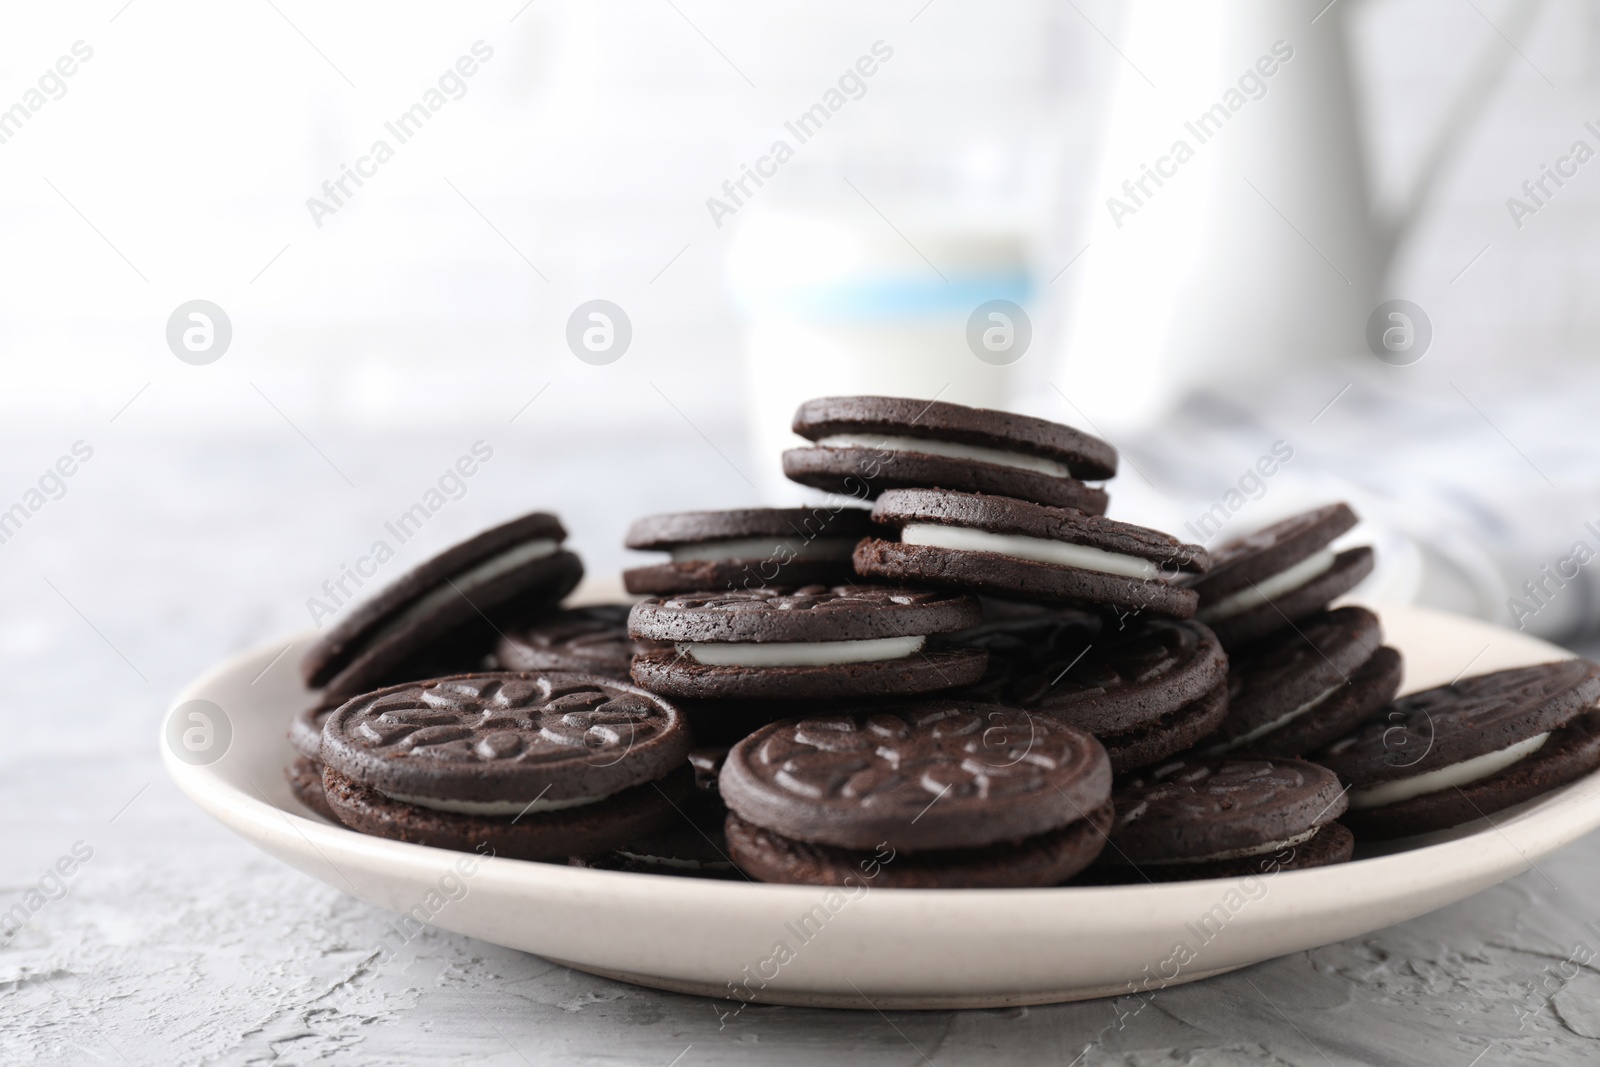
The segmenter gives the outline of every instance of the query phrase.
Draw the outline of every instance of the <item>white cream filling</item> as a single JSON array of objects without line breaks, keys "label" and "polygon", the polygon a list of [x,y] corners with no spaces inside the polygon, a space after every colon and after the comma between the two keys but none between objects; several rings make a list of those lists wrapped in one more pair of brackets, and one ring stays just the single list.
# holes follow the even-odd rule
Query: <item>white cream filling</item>
[{"label": "white cream filling", "polygon": [[1197,617],[1203,622],[1229,618],[1266,603],[1298,588],[1330,570],[1335,562],[1336,554],[1332,549],[1324,549],[1282,571],[1200,610]]},{"label": "white cream filling", "polygon": [[678,643],[677,651],[704,665],[750,667],[829,666],[904,658],[920,651],[925,641],[923,634],[892,638],[815,642],[737,643]]},{"label": "white cream filling", "polygon": [[531,814],[568,809],[598,802],[607,798],[598,797],[546,800],[541,799],[527,800],[468,801],[390,793],[384,793],[390,799],[407,804],[457,814],[481,816],[516,816],[523,813]]},{"label": "white cream filling", "polygon": [[827,448],[861,448],[882,451],[905,451],[986,462],[1061,477],[1071,477],[1070,472],[1065,464],[1052,459],[990,447],[933,439],[863,434],[839,434],[822,437],[814,441],[817,446]]},{"label": "white cream filling", "polygon": [[1000,534],[964,527],[917,523],[903,526],[899,539],[904,543],[966,551],[989,552],[1029,561],[1082,569],[1152,581],[1159,575],[1159,568],[1154,562],[1089,546],[1017,534]]},{"label": "white cream filling", "polygon": [[798,537],[791,538],[759,537],[710,541],[672,546],[668,549],[672,562],[695,561],[765,560],[783,557],[789,560],[849,560],[857,542],[856,538],[818,538],[808,541]]},{"label": "white cream filling", "polygon": [[1283,726],[1307,713],[1331,697],[1343,687],[1343,682],[1330,688],[1321,694],[1286,713],[1244,734],[1206,750],[1205,754],[1209,756],[1225,753],[1255,740]]},{"label": "white cream filling", "polygon": [[554,554],[560,547],[560,542],[546,539],[525,542],[455,576],[418,599],[381,627],[372,640],[373,642],[431,613],[440,606],[460,595],[470,597],[473,592],[494,581],[522,564]]},{"label": "white cream filling", "polygon": [[1462,786],[1495,775],[1530,755],[1543,746],[1549,736],[1548,731],[1505,748],[1419,775],[1383,783],[1349,793],[1349,806],[1353,809],[1365,809],[1393,804],[1445,789]]},{"label": "white cream filling", "polygon": [[1138,866],[1154,866],[1204,863],[1246,858],[1269,854],[1304,843],[1314,837],[1319,831],[1321,827],[1314,827],[1309,830],[1284,840],[1271,842],[1265,844],[1218,852],[1195,857],[1172,858],[1139,861]]}]

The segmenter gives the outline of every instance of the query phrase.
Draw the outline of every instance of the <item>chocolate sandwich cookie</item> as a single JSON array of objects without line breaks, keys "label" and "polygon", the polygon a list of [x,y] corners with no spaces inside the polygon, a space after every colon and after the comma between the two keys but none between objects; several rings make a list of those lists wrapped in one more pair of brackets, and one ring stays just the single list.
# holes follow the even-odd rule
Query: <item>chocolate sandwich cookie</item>
[{"label": "chocolate sandwich cookie", "polygon": [[1172,763],[1121,781],[1114,795],[1116,817],[1109,844],[1085,880],[1099,883],[1165,881],[1262,875],[1347,861],[1353,852],[1353,834],[1335,821],[1345,811],[1346,799],[1335,774],[1303,760],[1234,760]]},{"label": "chocolate sandwich cookie", "polygon": [[797,409],[793,431],[816,445],[783,453],[784,475],[799,483],[867,500],[890,488],[930,486],[1000,495],[1103,515],[1107,505],[1107,493],[1082,481],[1111,478],[1116,473],[1117,453],[1108,443],[1070,427],[1036,418],[942,402],[886,397],[839,397],[810,400]]},{"label": "chocolate sandwich cookie", "polygon": [[1375,713],[1360,729],[1312,757],[1337,773],[1350,786],[1348,824],[1362,837],[1394,838],[1450,827],[1534,798],[1600,768],[1600,714],[1594,710],[1600,695],[1600,665],[1578,659],[1489,673],[1403,697]]},{"label": "chocolate sandwich cookie", "polygon": [[292,793],[305,807],[334,822],[339,822],[327,802],[322,780],[323,767],[320,752],[322,726],[337,707],[314,702],[297,714],[291,722],[288,737],[296,755],[284,772]]},{"label": "chocolate sandwich cookie", "polygon": [[1298,756],[1319,749],[1356,728],[1395,696],[1402,681],[1402,659],[1398,651],[1382,645],[1383,635],[1378,617],[1366,609],[1350,606],[1316,613],[1230,658],[1228,712],[1217,733],[1200,746],[1205,755],[1280,757]]},{"label": "chocolate sandwich cookie", "polygon": [[572,671],[627,681],[633,655],[652,649],[655,643],[631,639],[628,634],[627,623],[630,604],[601,604],[561,610],[504,628],[495,651],[496,661],[501,669],[515,671],[544,670]]},{"label": "chocolate sandwich cookie", "polygon": [[1132,616],[1124,623],[1068,609],[1047,617],[992,623],[958,635],[952,640],[984,648],[990,655],[985,678],[963,694],[1045,714],[1094,734],[1107,750],[1114,770],[1120,773],[1155,763],[1187,748],[1216,729],[1228,712],[1227,690],[1228,660],[1215,636],[1204,625],[1191,621]]},{"label": "chocolate sandwich cookie", "polygon": [[1197,618],[1210,625],[1230,652],[1285,628],[1351,590],[1374,569],[1373,549],[1365,546],[1336,553],[1327,546],[1359,521],[1347,504],[1338,503],[1302,513],[1222,545],[1212,553],[1210,569],[1202,576],[1184,581],[1201,596]]},{"label": "chocolate sandwich cookie", "polygon": [[561,548],[566,532],[554,514],[533,513],[486,531],[421,564],[354,609],[310,647],[301,664],[306,684],[324,689],[325,700],[346,699],[385,684],[431,676],[417,671],[421,660],[432,651],[453,645],[470,645],[478,658],[492,646],[494,632],[489,621],[516,613],[524,617],[547,605],[553,606],[581,580],[583,569],[578,556]]},{"label": "chocolate sandwich cookie", "polygon": [[855,569],[861,575],[898,582],[951,586],[1000,596],[1114,608],[1119,614],[1145,611],[1181,619],[1193,616],[1199,595],[1166,579],[1184,572],[1200,573],[1208,567],[1207,551],[1154,530],[1077,511],[993,496],[925,489],[898,489],[885,492],[874,505],[873,521],[898,530],[898,540],[864,539],[855,550]]},{"label": "chocolate sandwich cookie", "polygon": [[766,726],[732,748],[720,776],[721,793],[730,811],[726,828],[730,855],[744,872],[763,881],[828,885],[911,888],[1009,887],[1058,885],[1095,859],[1110,821],[1111,766],[1103,748],[1089,734],[1041,715],[969,701],[936,700],[909,704],[897,710],[792,720]]},{"label": "chocolate sandwich cookie", "polygon": [[472,851],[487,845],[495,854],[534,860],[558,860],[603,852],[670,824],[693,781],[686,760],[691,741],[682,716],[672,705],[635,687],[597,676],[550,672],[497,672],[453,677],[390,687],[344,703],[324,725],[321,749],[328,802],[341,822],[364,833],[443,848]]},{"label": "chocolate sandwich cookie", "polygon": [[970,627],[981,621],[977,600],[957,594],[868,585],[763,589],[649,599],[632,607],[629,632],[636,638],[672,643],[672,648],[634,656],[632,679],[651,691],[674,697],[723,700],[842,699],[873,695],[922,693],[970,684],[981,677],[987,656],[979,649],[933,647],[928,638]]},{"label": "chocolate sandwich cookie", "polygon": [[839,583],[852,579],[851,554],[857,541],[871,531],[869,512],[862,508],[771,508],[692,512],[651,516],[634,522],[624,541],[630,549],[668,552],[670,561],[623,571],[624,586],[632,594],[665,595],[688,592]]},{"label": "chocolate sandwich cookie", "polygon": [[729,857],[723,827],[719,824],[698,825],[680,820],[597,856],[569,858],[569,865],[591,869],[657,875],[728,880],[746,880]]}]

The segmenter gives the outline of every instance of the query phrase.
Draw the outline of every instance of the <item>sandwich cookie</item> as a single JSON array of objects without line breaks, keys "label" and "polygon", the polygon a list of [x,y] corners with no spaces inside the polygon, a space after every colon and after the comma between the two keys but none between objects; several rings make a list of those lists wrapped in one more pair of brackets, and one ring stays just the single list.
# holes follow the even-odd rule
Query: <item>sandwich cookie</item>
[{"label": "sandwich cookie", "polygon": [[482,533],[417,566],[355,609],[311,646],[301,664],[306,684],[324,689],[324,700],[343,700],[392,682],[430,677],[416,671],[416,658],[432,650],[454,644],[471,645],[479,657],[492,646],[494,632],[487,621],[516,613],[524,616],[556,603],[579,582],[583,572],[578,556],[561,548],[566,532],[554,514],[532,513]]},{"label": "sandwich cookie", "polygon": [[672,648],[634,656],[632,679],[651,691],[674,697],[722,700],[844,699],[870,695],[922,693],[970,684],[981,678],[987,657],[980,649],[936,647],[929,638],[971,627],[981,620],[977,600],[958,594],[876,586],[838,587],[809,586],[796,589],[763,589],[649,599],[632,607],[629,632],[636,638],[672,643]]},{"label": "sandwich cookie", "polygon": [[1231,657],[1227,715],[1216,735],[1200,745],[1205,755],[1280,757],[1298,756],[1317,750],[1355,729],[1396,695],[1402,680],[1402,657],[1397,650],[1384,646],[1379,618],[1365,609],[1351,606],[1317,613]]},{"label": "sandwich cookie", "polygon": [[1045,886],[1058,884],[1082,869],[1099,853],[1110,818],[1111,766],[1103,748],[1088,734],[1045,717],[999,706],[938,699],[904,706],[900,710],[791,720],[767,726],[732,748],[720,776],[721,793],[730,811],[726,829],[731,858],[747,874],[762,881],[854,887],[936,888]]},{"label": "sandwich cookie", "polygon": [[869,512],[862,508],[778,508],[691,512],[651,516],[634,522],[624,541],[629,549],[668,552],[670,561],[624,570],[623,583],[630,594],[665,595],[685,592],[841,583],[852,579],[851,554],[857,541],[871,531]]},{"label": "sandwich cookie", "polygon": [[796,411],[793,432],[814,442],[814,447],[792,449],[783,454],[784,473],[791,481],[867,500],[890,488],[929,486],[1001,495],[1103,515],[1107,505],[1106,491],[1083,482],[1110,478],[1116,473],[1117,453],[1108,443],[1080,431],[1042,419],[942,402],[886,397],[837,397],[807,401]]},{"label": "sandwich cookie", "polygon": [[572,857],[570,865],[595,869],[704,878],[744,879],[729,857],[723,827],[728,813],[717,789],[717,779],[729,748],[708,746],[692,749],[687,760],[693,772],[694,787],[678,806],[680,818],[666,826],[593,858]]},{"label": "sandwich cookie", "polygon": [[1228,659],[1214,635],[1199,622],[1148,617],[1130,618],[1125,625],[1069,609],[1050,619],[990,624],[955,638],[989,652],[989,665],[983,681],[963,694],[1044,714],[1093,734],[1106,747],[1114,771],[1121,773],[1166,759],[1214,731],[1228,713]]},{"label": "sandwich cookie", "polygon": [[1534,798],[1600,768],[1600,714],[1593,709],[1600,694],[1600,665],[1577,659],[1480,675],[1404,697],[1378,712],[1360,729],[1314,756],[1350,785],[1348,823],[1363,837],[1394,838],[1450,827]]},{"label": "sandwich cookie", "polygon": [[632,655],[655,647],[653,643],[630,639],[627,629],[629,604],[602,604],[560,610],[504,629],[494,653],[500,669],[516,671],[545,670],[570,671],[628,681]]},{"label": "sandwich cookie", "polygon": [[1308,762],[1291,760],[1237,760],[1172,763],[1121,782],[1114,796],[1116,816],[1110,842],[1086,880],[1097,882],[1135,882],[1244,877],[1345,862],[1351,857],[1355,838],[1335,820],[1345,811],[1346,799],[1335,774]]},{"label": "sandwich cookie", "polygon": [[321,751],[328,802],[341,822],[363,833],[437,847],[470,851],[487,844],[498,855],[535,860],[557,860],[603,852],[671,823],[693,779],[686,760],[692,740],[676,708],[638,688],[600,677],[556,672],[495,672],[398,685],[350,701],[339,708],[324,726]]},{"label": "sandwich cookie", "polygon": [[1374,569],[1373,551],[1368,545],[1336,553],[1327,545],[1357,524],[1357,517],[1347,504],[1339,503],[1302,513],[1225,544],[1212,553],[1210,569],[1201,577],[1185,580],[1200,596],[1199,620],[1209,624],[1229,651],[1286,628],[1351,590]]},{"label": "sandwich cookie", "polygon": [[285,777],[295,798],[308,809],[335,823],[339,821],[328,804],[322,780],[323,768],[320,752],[322,726],[337,707],[316,703],[297,713],[292,721],[288,734],[289,741],[296,754],[294,760],[284,769]]},{"label": "sandwich cookie", "polygon": [[1205,550],[1154,530],[1076,511],[994,496],[923,489],[899,489],[886,491],[874,505],[873,521],[899,530],[898,540],[863,539],[854,554],[858,574],[899,582],[957,587],[999,596],[1089,605],[1182,618],[1193,617],[1199,598],[1195,591],[1169,582],[1166,577],[1206,571],[1209,560]]}]

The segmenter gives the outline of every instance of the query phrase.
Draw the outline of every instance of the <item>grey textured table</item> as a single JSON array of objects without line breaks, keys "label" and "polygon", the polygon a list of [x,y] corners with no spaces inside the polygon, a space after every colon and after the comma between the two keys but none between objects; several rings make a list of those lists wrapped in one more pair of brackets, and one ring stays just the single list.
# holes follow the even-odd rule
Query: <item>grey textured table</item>
[{"label": "grey textured table", "polygon": [[[0,950],[0,1062],[9,1063],[638,1063],[1050,1063],[1527,1064],[1600,1060],[1600,969],[1565,962],[1598,946],[1600,838],[1590,837],[1506,884],[1432,915],[1351,941],[1299,954],[1148,998],[993,1011],[877,1014],[752,1006],[722,1028],[714,1002],[618,985],[471,939],[430,931],[385,964],[375,951],[387,915],[276,863],[201,814],[165,780],[156,755],[156,729],[169,697],[212,661],[308,624],[304,600],[474,438],[469,432],[396,441],[318,440],[359,489],[353,491],[297,440],[224,439],[208,445],[108,431],[70,489],[0,548],[0,659],[6,744],[0,751],[0,907],[11,907],[73,846],[93,854]],[[630,465],[630,443],[598,438],[567,474],[537,460],[559,444],[525,429],[496,443],[496,460],[432,521],[418,553],[530,505],[559,507],[596,573],[618,566],[620,525],[628,515],[673,505],[685,488]],[[655,464],[694,463],[704,476],[702,505],[744,503],[738,482],[717,482],[696,438],[652,447]],[[0,485],[24,485],[38,474],[38,444],[0,449]],[[591,487],[603,467],[616,491],[626,511]]]}]

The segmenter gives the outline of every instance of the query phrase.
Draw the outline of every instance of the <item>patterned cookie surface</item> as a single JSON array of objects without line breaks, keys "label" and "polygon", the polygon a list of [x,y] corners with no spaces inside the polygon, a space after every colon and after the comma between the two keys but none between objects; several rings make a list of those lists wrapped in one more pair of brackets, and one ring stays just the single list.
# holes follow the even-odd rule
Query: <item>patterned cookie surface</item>
[{"label": "patterned cookie surface", "polygon": [[605,796],[660,777],[685,760],[691,743],[684,719],[674,706],[640,689],[598,676],[549,672],[502,672],[460,676],[392,687],[355,699],[340,708],[323,728],[322,761],[354,781],[388,794],[475,801],[538,798],[552,801]]},{"label": "patterned cookie surface", "polygon": [[883,841],[908,851],[976,847],[1021,839],[1060,828],[1102,805],[1110,794],[1111,767],[1104,748],[1086,732],[1022,710],[955,700],[930,700],[899,711],[826,716],[775,723],[755,732],[731,750],[720,775],[720,788],[729,807],[747,821],[798,840],[849,848],[871,848]]},{"label": "patterned cookie surface", "polygon": [[653,643],[633,640],[627,634],[627,619],[630,606],[625,604],[602,604],[558,611],[552,615],[504,629],[495,654],[504,669],[517,671],[548,670],[589,673],[626,681],[633,654],[653,649]]}]

